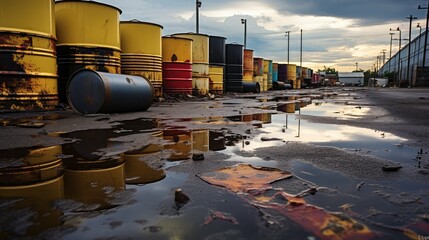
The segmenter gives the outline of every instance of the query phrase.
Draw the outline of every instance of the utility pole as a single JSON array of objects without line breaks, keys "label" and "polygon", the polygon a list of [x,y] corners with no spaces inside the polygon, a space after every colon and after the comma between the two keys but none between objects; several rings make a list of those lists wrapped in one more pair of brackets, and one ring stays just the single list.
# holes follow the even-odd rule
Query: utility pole
[{"label": "utility pole", "polygon": [[408,48],[407,65],[407,77],[406,75],[408,82],[408,86],[411,86],[412,84],[411,78],[409,72],[410,74],[410,64],[411,46],[411,41],[412,21],[415,19],[417,19],[417,17],[413,17],[413,15],[408,16],[410,17],[406,17],[406,19],[409,19],[409,41]]},{"label": "utility pole", "polygon": [[429,0],[428,1],[428,5],[425,7],[421,7],[419,4],[418,9],[427,9],[426,22],[425,39],[423,55],[423,62],[422,67],[425,67],[426,55],[427,46],[428,34],[428,30],[429,14]]},{"label": "utility pole", "polygon": [[289,65],[289,50],[290,36],[290,31],[287,31],[285,32],[287,36],[287,62]]},{"label": "utility pole", "polygon": [[383,50],[379,53],[382,53],[382,62],[384,66],[385,62],[386,49],[381,49]]},{"label": "utility pole", "polygon": [[302,39],[302,35],[303,31],[301,28],[300,33],[300,67],[302,67],[302,43],[303,45]]},{"label": "utility pole", "polygon": [[[391,60],[392,56],[392,45],[393,35],[396,33],[391,33],[393,32],[389,33],[390,35],[390,53],[389,60]],[[389,74],[391,71],[391,61],[389,61]]]},{"label": "utility pole", "polygon": [[196,33],[199,34],[199,8],[201,7],[202,3],[201,1],[197,0],[196,1]]},{"label": "utility pole", "polygon": [[398,53],[397,68],[397,72],[398,76],[397,80],[398,88],[400,85],[400,77],[401,79],[400,73],[400,69],[401,53],[401,31],[399,27],[398,26],[396,30],[389,29],[391,30],[389,31],[398,31],[399,33],[399,48]]},{"label": "utility pole", "polygon": [[356,62],[356,73],[358,70],[358,62]]}]

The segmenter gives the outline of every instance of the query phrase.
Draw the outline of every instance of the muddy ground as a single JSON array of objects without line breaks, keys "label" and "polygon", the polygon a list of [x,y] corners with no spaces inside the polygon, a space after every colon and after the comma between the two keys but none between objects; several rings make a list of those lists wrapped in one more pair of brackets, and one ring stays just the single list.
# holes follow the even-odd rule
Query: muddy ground
[{"label": "muddy ground", "polygon": [[[145,157],[144,162],[151,168],[163,172],[162,178],[152,182],[134,184],[129,178],[121,197],[114,197],[114,208],[83,210],[68,201],[67,190],[65,199],[55,201],[53,207],[62,216],[48,227],[31,231],[31,227],[45,221],[42,217],[25,218],[26,227],[16,228],[22,221],[10,221],[16,211],[6,203],[1,209],[0,231],[9,237],[37,236],[41,238],[75,239],[84,236],[88,239],[147,239],[284,239],[285,234],[293,239],[345,239],[349,238],[370,239],[377,238],[404,239],[429,235],[428,219],[429,209],[429,89],[361,88],[325,88],[272,92],[257,94],[229,94],[213,98],[166,99],[154,103],[147,112],[112,114],[80,115],[69,109],[45,112],[5,113],[0,114],[3,125],[0,129],[0,151],[10,156],[3,158],[2,169],[10,167],[13,152],[62,144],[62,159],[74,158],[67,149],[81,150],[82,155],[97,156],[106,159],[125,153],[138,152],[148,146],[164,146],[163,150],[156,150],[154,154]],[[292,174],[292,178],[271,183],[272,191],[285,192],[306,201],[305,206],[316,206],[320,211],[309,207],[294,215],[291,209],[284,211],[277,205],[268,207],[259,202],[251,192],[238,192],[209,182],[203,177],[225,167],[232,167],[240,163],[254,166],[275,168]],[[207,134],[221,133],[223,146],[214,150],[207,146],[199,146],[197,133],[202,131]],[[180,187],[190,201],[175,200],[175,192]],[[194,133],[190,151],[183,150],[189,143],[180,139]],[[354,220],[332,220],[338,212]],[[295,105],[293,112],[284,111],[291,102]],[[367,147],[365,135],[371,135],[371,141]],[[317,105],[329,107],[318,113]],[[160,132],[164,133],[164,138],[154,137]],[[388,140],[387,147],[377,144]],[[202,156],[204,160],[196,161],[191,159]],[[41,124],[37,127],[31,127],[32,123]],[[346,224],[355,221],[352,228]],[[325,142],[323,138],[335,140]],[[86,148],[76,147],[80,143]],[[303,215],[314,216],[307,219]],[[343,135],[335,139],[336,134]],[[332,131],[325,131],[333,126]]]}]

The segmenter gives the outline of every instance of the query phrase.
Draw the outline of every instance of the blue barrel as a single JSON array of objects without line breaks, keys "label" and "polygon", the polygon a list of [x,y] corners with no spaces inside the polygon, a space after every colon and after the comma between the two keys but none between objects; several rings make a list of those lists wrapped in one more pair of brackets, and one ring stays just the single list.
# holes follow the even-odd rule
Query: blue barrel
[{"label": "blue barrel", "polygon": [[243,92],[243,45],[237,44],[226,44],[226,73],[224,87],[225,92]]},{"label": "blue barrel", "polygon": [[143,77],[139,76],[116,74],[95,71],[87,69],[82,69],[74,72],[67,84],[67,99],[71,107],[76,111],[83,114],[106,113],[128,112],[139,111],[145,111],[151,106],[154,95],[154,89],[150,81]]}]

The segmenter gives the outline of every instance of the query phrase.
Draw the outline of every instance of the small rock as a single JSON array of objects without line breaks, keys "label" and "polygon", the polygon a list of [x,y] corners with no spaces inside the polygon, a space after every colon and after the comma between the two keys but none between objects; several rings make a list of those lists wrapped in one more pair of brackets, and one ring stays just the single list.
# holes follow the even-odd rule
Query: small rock
[{"label": "small rock", "polygon": [[282,139],[276,138],[271,138],[265,137],[261,137],[261,141],[279,141]]},{"label": "small rock", "polygon": [[48,135],[48,131],[46,129],[42,129],[42,130],[38,132],[38,134],[43,135]]},{"label": "small rock", "polygon": [[247,134],[251,134],[251,129],[248,129],[244,132]]},{"label": "small rock", "polygon": [[249,141],[245,141],[245,144],[248,145],[251,143]]},{"label": "small rock", "polygon": [[204,160],[204,154],[202,153],[194,153],[192,157],[193,160],[196,161],[200,161]]},{"label": "small rock", "polygon": [[186,204],[188,201],[189,203],[190,198],[184,193],[182,189],[181,190],[180,188],[175,190],[175,201],[177,205],[182,206]]},{"label": "small rock", "polygon": [[282,132],[284,133],[286,131],[283,127]]}]

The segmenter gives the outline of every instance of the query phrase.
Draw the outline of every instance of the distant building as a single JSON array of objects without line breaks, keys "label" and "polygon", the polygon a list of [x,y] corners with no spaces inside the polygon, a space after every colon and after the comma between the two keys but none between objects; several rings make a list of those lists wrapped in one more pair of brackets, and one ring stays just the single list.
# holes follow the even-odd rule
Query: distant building
[{"label": "distant building", "polygon": [[364,73],[362,72],[339,72],[338,75],[338,81],[342,84],[348,86],[360,86],[364,85]]}]

